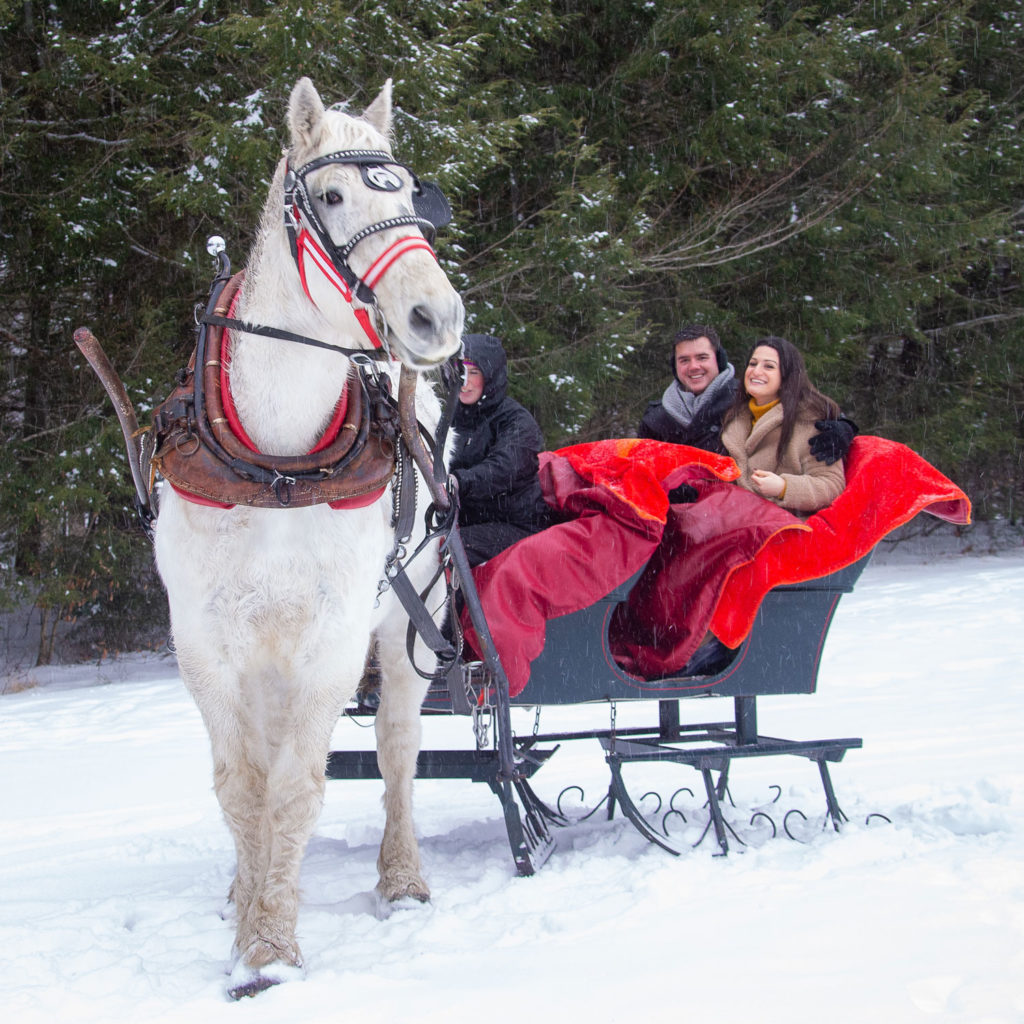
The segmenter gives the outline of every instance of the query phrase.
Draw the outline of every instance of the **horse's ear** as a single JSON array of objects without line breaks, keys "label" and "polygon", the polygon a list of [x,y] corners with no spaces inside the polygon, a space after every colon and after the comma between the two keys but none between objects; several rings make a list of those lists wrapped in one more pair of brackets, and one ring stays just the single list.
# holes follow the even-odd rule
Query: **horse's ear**
[{"label": "horse's ear", "polygon": [[392,117],[392,79],[388,78],[377,97],[364,111],[362,115],[363,119],[367,121],[385,137],[390,138]]},{"label": "horse's ear", "polygon": [[308,77],[303,77],[297,83],[291,93],[288,114],[288,122],[293,144],[304,145],[311,148],[316,146],[320,140],[319,128],[325,115],[325,108],[317,91]]}]

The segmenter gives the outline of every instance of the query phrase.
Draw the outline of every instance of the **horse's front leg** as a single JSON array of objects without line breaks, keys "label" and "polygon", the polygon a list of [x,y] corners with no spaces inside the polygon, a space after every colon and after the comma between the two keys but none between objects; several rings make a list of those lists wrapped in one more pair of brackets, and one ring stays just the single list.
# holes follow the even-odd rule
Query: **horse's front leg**
[{"label": "horse's front leg", "polygon": [[247,967],[258,969],[277,962],[301,968],[302,958],[295,932],[298,918],[298,881],[302,857],[322,806],[326,741],[319,748],[325,755],[311,757],[307,751],[296,751],[289,737],[282,745],[267,774],[267,791],[259,847],[264,862],[252,896],[238,922],[236,945],[242,961]]},{"label": "horse's front leg", "polygon": [[188,644],[176,636],[179,665],[183,679],[203,718],[210,740],[215,793],[235,844],[237,869],[227,898],[235,905],[238,922],[246,918],[252,900],[266,869],[266,852],[262,832],[267,786],[267,765],[251,734],[251,725],[245,713],[243,697],[237,673],[221,665],[208,662],[201,652],[210,644]]},{"label": "horse's front leg", "polygon": [[[378,648],[382,675],[381,700],[375,719],[378,765],[385,784],[384,802],[386,822],[378,859],[379,880],[377,890],[381,898],[389,902],[409,897],[425,902],[430,898],[429,889],[421,874],[419,850],[413,827],[412,790],[421,738],[420,708],[428,683],[419,677],[409,663],[405,647],[403,630],[399,636],[381,636]],[[419,643],[416,651],[421,665],[432,664],[427,659],[433,656]]]},{"label": "horse's front leg", "polygon": [[341,687],[309,687],[297,684],[291,690],[286,722],[267,723],[273,739],[270,745],[263,816],[260,823],[260,849],[264,857],[263,870],[244,918],[238,924],[238,952],[247,968],[259,969],[277,963],[301,968],[302,957],[295,933],[298,915],[300,867],[304,853],[322,809],[325,784],[325,767],[331,734],[344,703]]}]

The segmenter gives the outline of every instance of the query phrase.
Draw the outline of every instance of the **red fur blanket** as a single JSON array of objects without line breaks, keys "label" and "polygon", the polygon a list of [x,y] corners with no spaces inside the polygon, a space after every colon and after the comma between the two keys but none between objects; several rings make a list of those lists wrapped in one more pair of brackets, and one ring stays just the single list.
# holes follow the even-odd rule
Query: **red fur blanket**
[{"label": "red fur blanket", "polygon": [[[970,503],[964,492],[909,448],[882,438],[857,437],[846,460],[847,487],[832,505],[804,521],[729,482],[739,475],[731,459],[687,447],[645,440],[619,440],[580,445],[541,455],[541,481],[546,499],[562,522],[522,541],[473,571],[488,625],[515,696],[527,686],[530,662],[543,650],[546,620],[584,608],[643,569],[628,601],[618,607],[609,632],[614,655],[626,670],[645,678],[668,675],[684,666],[708,628],[729,647],[738,646],[750,631],[763,595],[775,585],[805,581],[843,568],[870,551],[881,538],[923,511],[958,525],[970,522]],[[670,504],[667,493],[682,483],[690,483],[699,494],[695,503]],[[480,649],[466,613],[462,618],[470,646]]]}]

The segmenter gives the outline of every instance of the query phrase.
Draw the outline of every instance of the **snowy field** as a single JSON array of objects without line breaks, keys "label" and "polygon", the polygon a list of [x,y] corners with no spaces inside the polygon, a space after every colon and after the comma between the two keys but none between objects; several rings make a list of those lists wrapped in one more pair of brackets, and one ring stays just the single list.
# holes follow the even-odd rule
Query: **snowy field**
[{"label": "snowy field", "polygon": [[[958,1022],[1008,1024],[1024,1017],[1024,551],[1001,555],[873,565],[837,610],[815,696],[765,699],[759,705],[761,732],[796,739],[861,736],[865,744],[831,769],[839,800],[851,820],[840,835],[821,827],[824,807],[815,766],[799,758],[736,763],[727,815],[751,844],[718,858],[710,841],[676,858],[648,844],[624,821],[595,817],[558,833],[559,849],[534,878],[516,877],[497,802],[486,787],[460,782],[418,784],[416,815],[433,902],[378,918],[372,893],[382,818],[379,783],[329,783],[324,811],[304,864],[299,931],[308,977],[234,1005],[223,994],[233,928],[220,917],[232,870],[232,847],[213,794],[206,733],[169,660],[149,658],[21,674],[0,702],[0,987],[5,1022],[149,1022],[447,1022],[589,1021],[594,1022]],[[534,780],[540,796],[554,801],[562,787],[580,782],[592,807],[607,784],[597,742],[565,746]],[[774,783],[783,790],[773,816],[798,807],[810,818],[798,842],[746,825],[755,809],[771,803]],[[465,721],[428,720],[428,745],[469,745]],[[607,721],[600,710],[545,713],[544,731]],[[688,701],[682,711],[689,720],[729,717],[731,702]],[[343,720],[335,732],[335,746],[371,746],[369,731]],[[698,773],[679,765],[662,790],[701,783]],[[686,800],[687,831],[699,834],[700,802]],[[529,730],[533,719],[517,712],[517,729]],[[620,725],[636,714],[620,707]]]}]

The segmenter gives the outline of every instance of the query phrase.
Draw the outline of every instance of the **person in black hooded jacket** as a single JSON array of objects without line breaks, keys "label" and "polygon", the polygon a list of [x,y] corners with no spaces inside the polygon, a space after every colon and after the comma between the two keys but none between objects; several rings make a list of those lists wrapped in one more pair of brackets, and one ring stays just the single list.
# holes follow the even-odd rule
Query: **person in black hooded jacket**
[{"label": "person in black hooded jacket", "polygon": [[455,436],[450,471],[459,484],[459,528],[471,565],[479,565],[524,537],[537,532],[549,525],[548,507],[544,501],[538,477],[538,455],[544,446],[542,433],[534,418],[522,405],[507,395],[507,360],[500,339],[491,335],[471,334],[463,335],[465,379],[453,421]]}]

